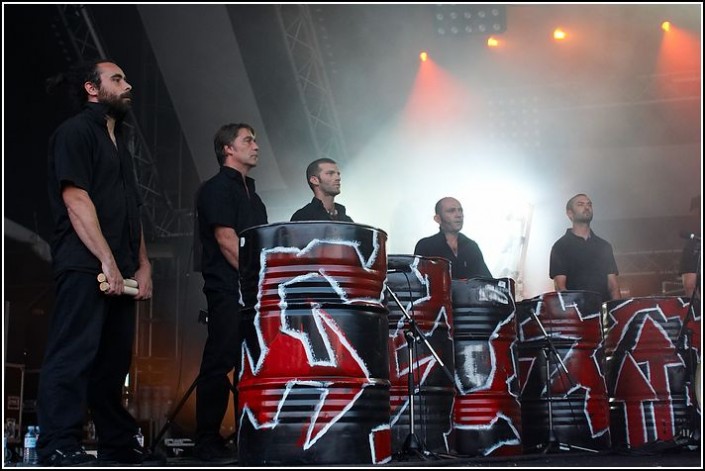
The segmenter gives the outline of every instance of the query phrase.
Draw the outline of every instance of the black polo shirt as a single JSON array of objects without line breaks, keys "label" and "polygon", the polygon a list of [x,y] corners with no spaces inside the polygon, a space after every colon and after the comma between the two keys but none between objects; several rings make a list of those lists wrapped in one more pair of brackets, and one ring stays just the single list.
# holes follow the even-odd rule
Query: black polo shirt
[{"label": "black polo shirt", "polygon": [[62,123],[50,138],[48,163],[49,199],[55,225],[52,241],[52,252],[54,271],[57,275],[68,269],[96,273],[101,272],[101,263],[88,249],[79,238],[72,225],[61,194],[64,185],[71,184],[86,191],[94,204],[101,230],[124,277],[132,276],[137,269],[141,229],[139,210],[141,203],[136,182],[132,157],[128,149],[126,130],[121,122],[116,122],[115,133],[117,148],[110,138],[106,123],[107,106],[100,103],[87,103],[82,112]]},{"label": "black polo shirt", "polygon": [[296,211],[291,217],[291,221],[337,221],[354,222],[350,217],[346,215],[346,209],[342,204],[334,203],[337,213],[336,217],[332,217],[325,208],[321,200],[315,197],[313,197],[311,202],[302,208]]},{"label": "black polo shirt", "polygon": [[694,238],[689,240],[688,240],[681,254],[681,257],[679,265],[679,272],[681,275],[685,273],[697,273],[698,269],[698,264],[700,256],[700,240]]},{"label": "black polo shirt", "polygon": [[600,293],[603,301],[611,300],[607,278],[608,273],[618,275],[618,271],[611,244],[599,237],[591,230],[588,239],[574,235],[571,229],[567,229],[566,234],[556,241],[552,248],[550,256],[550,278],[554,279],[557,275],[566,275],[566,290],[586,290]]},{"label": "black polo shirt", "polygon": [[238,236],[247,228],[268,223],[265,206],[255,191],[255,180],[247,176],[244,181],[241,173],[231,167],[221,166],[219,173],[201,185],[197,199],[197,211],[198,227],[202,250],[201,269],[205,282],[204,289],[232,292],[237,292],[239,288],[239,273],[225,258],[215,237],[215,226],[221,226],[233,228]]},{"label": "black polo shirt", "polygon": [[419,240],[415,247],[414,254],[424,256],[445,258],[451,262],[451,273],[453,279],[467,279],[475,277],[493,277],[485,263],[480,248],[476,242],[460,233],[458,235],[458,255],[456,257],[446,240],[445,234],[440,230],[437,234]]}]

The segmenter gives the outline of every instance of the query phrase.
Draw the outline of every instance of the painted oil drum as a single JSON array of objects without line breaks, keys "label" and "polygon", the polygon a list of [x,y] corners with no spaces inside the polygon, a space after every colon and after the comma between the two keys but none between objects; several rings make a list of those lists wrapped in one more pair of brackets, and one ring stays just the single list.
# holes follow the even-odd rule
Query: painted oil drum
[{"label": "painted oil drum", "polygon": [[517,365],[515,309],[515,282],[509,278],[476,278],[465,280],[452,280],[452,293],[455,351],[455,379],[458,390],[454,410],[454,427],[457,452],[463,455],[480,456],[516,455],[521,453],[521,414]]},{"label": "painted oil drum", "polygon": [[[392,439],[392,453],[402,452],[405,441],[411,433],[411,413],[414,413],[414,434],[430,452],[449,453],[453,450],[452,415],[455,388],[451,378],[454,367],[450,262],[444,258],[407,255],[388,255],[387,286],[394,292],[403,308],[418,328],[418,332],[411,327],[409,320],[389,293],[386,301],[389,314],[389,336],[388,340],[391,389],[390,396]],[[447,373],[434,356],[435,352],[448,370]],[[413,396],[409,395],[409,373],[411,376]],[[419,336],[420,334],[428,341],[428,346]],[[407,341],[411,332],[412,342]],[[411,349],[413,360],[408,357]],[[413,412],[409,405],[413,401]]]},{"label": "painted oil drum", "polygon": [[387,268],[385,231],[358,224],[334,222],[295,222],[259,226],[242,231],[240,253],[241,286],[244,305],[242,312],[242,370],[238,386],[238,452],[240,465],[353,464],[385,463],[391,459],[391,441],[389,405],[388,315],[383,303],[383,291]]},{"label": "painted oil drum", "polygon": [[622,299],[606,302],[604,308],[604,324],[607,384],[610,401],[611,428],[614,447],[639,448],[645,445],[679,439],[685,440],[695,435],[699,436],[700,424],[700,411],[695,399],[694,378],[700,352],[700,314],[690,311],[689,298],[664,296]]},{"label": "painted oil drum", "polygon": [[559,292],[549,292],[517,304],[517,325],[519,337],[519,357],[521,389],[522,425],[522,439],[525,451],[554,451],[569,449],[603,450],[610,448],[609,407],[604,370],[604,355],[601,316],[601,299],[599,293],[571,290]]}]

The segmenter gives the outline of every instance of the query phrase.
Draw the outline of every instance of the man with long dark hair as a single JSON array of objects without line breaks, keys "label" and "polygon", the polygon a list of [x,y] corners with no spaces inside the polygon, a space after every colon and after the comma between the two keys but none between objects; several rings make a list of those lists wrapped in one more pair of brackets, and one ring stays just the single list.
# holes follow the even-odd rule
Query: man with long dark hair
[{"label": "man with long dark hair", "polygon": [[[49,141],[49,196],[55,227],[52,243],[53,266],[57,285],[55,306],[41,372],[38,399],[38,415],[41,432],[38,444],[40,466],[90,466],[96,460],[81,447],[86,406],[90,409],[97,433],[98,460],[121,464],[140,464],[156,458],[137,441],[138,427],[136,421],[122,405],[122,388],[130,367],[135,329],[135,300],[149,299],[152,294],[151,266],[147,254],[139,213],[140,199],[123,120],[131,105],[131,87],[120,67],[110,60],[99,60],[73,68],[67,83],[83,102],[83,110],[60,125]],[[132,278],[137,282],[138,292],[134,297],[123,295],[125,278]],[[97,279],[99,272],[105,276],[108,290],[100,291]]]}]

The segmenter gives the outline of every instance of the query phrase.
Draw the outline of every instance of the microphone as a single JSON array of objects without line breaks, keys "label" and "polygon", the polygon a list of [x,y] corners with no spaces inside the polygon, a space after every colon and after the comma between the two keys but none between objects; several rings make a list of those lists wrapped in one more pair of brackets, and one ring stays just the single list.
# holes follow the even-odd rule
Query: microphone
[{"label": "microphone", "polygon": [[696,235],[695,233],[686,231],[682,231],[678,234],[682,239],[701,241],[701,237]]}]

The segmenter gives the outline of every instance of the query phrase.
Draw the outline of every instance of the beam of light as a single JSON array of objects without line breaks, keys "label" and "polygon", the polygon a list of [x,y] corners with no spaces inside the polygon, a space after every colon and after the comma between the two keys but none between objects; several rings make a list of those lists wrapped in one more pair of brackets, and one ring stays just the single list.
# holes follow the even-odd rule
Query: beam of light
[{"label": "beam of light", "polygon": [[566,40],[567,36],[567,35],[565,31],[561,28],[556,28],[553,33],[553,38],[558,41]]},{"label": "beam of light", "polygon": [[471,95],[467,82],[454,77],[429,57],[417,71],[416,78],[402,114],[402,123],[408,127],[418,130],[428,127],[433,128],[455,129],[462,127],[466,134],[468,129],[475,129],[482,115],[481,104],[477,98]]},{"label": "beam of light", "polygon": [[426,62],[428,59],[428,54],[426,51],[422,51],[419,55],[419,57],[422,62]]},{"label": "beam of light", "polygon": [[668,34],[663,34],[662,36],[657,69],[657,74],[665,74],[677,72],[690,71],[699,71],[700,69],[701,46],[700,39],[696,34],[670,24]]}]

